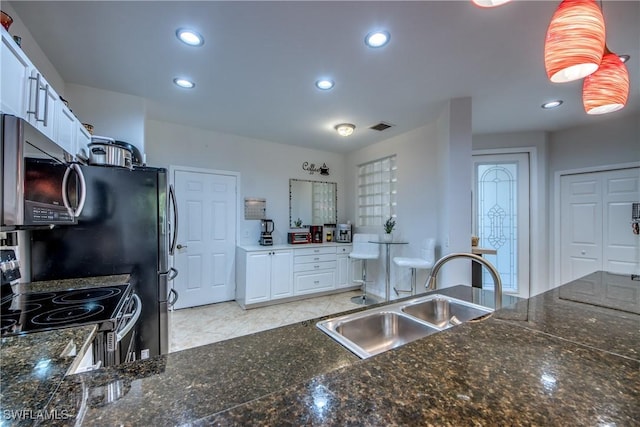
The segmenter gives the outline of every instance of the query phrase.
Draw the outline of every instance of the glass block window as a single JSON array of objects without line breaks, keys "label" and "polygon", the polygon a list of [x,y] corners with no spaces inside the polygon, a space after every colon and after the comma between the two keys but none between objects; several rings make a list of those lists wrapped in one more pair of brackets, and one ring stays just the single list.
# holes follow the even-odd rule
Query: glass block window
[{"label": "glass block window", "polygon": [[358,179],[357,186],[358,208],[357,226],[381,226],[389,217],[396,216],[397,185],[396,170],[397,172],[396,159],[396,155],[392,155],[384,158],[363,164],[358,166]]}]

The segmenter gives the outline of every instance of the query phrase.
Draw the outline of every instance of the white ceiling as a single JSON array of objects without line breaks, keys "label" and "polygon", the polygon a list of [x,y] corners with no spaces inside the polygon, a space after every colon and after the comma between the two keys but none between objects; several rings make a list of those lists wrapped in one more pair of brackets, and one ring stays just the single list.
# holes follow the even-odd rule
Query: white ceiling
[{"label": "white ceiling", "polygon": [[[472,97],[473,133],[556,130],[640,112],[639,68],[640,54],[640,1],[603,1],[608,44],[612,52],[630,54],[631,95],[626,109],[608,116],[590,117],[584,113],[581,98],[582,81],[554,85],[547,80],[543,63],[543,45],[547,26],[559,1],[516,1],[494,9],[480,9],[469,1],[355,2],[332,1],[272,2],[157,1],[101,2],[15,1],[10,3],[66,82],[140,96],[148,99],[148,117],[255,138],[345,153],[433,122],[449,98]],[[180,43],[174,34],[178,27],[192,27],[205,36],[205,45],[197,49]],[[391,32],[391,42],[384,48],[375,50],[365,46],[363,39],[370,30],[381,28]],[[356,124],[356,132],[349,138],[339,137],[332,127],[342,121]],[[179,75],[194,79],[197,88],[189,90],[176,88],[171,80]],[[335,89],[321,93],[313,84],[320,76],[335,79]],[[559,98],[566,102],[560,109],[548,111],[539,108],[543,102]],[[396,126],[381,133],[367,128],[383,120]]]}]

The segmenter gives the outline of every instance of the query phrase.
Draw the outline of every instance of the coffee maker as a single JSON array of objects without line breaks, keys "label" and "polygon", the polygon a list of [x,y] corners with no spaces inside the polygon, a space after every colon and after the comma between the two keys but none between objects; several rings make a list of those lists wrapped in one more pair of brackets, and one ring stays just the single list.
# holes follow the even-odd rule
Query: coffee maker
[{"label": "coffee maker", "polygon": [[349,224],[338,224],[336,233],[335,237],[335,241],[341,243],[351,243],[352,237],[352,226],[349,222]]},{"label": "coffee maker", "polygon": [[273,220],[269,219],[261,219],[261,234],[259,244],[263,246],[269,246],[273,245],[272,233],[274,230],[274,224]]}]

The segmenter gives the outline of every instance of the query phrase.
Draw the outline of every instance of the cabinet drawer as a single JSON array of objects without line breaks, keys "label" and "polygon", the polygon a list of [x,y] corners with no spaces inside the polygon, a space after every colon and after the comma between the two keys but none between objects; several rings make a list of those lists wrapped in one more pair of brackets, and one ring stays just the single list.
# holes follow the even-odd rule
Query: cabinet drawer
[{"label": "cabinet drawer", "polygon": [[310,263],[298,264],[294,265],[294,272],[316,271],[323,270],[335,270],[337,267],[337,261],[327,261],[323,262]]},{"label": "cabinet drawer", "polygon": [[336,247],[336,253],[339,254],[350,254],[348,253],[352,252],[352,245],[340,245]]},{"label": "cabinet drawer", "polygon": [[328,254],[335,253],[335,248],[334,246],[330,246],[328,247],[319,247],[305,248],[295,249],[295,256],[304,255],[309,255]]},{"label": "cabinet drawer", "polygon": [[336,256],[335,252],[330,254],[309,255],[297,256],[294,257],[294,264],[314,263],[328,261],[336,261]]},{"label": "cabinet drawer", "polygon": [[304,272],[294,273],[295,293],[298,294],[302,294],[311,293],[323,290],[329,290],[335,288],[335,271],[324,271],[322,272]]}]

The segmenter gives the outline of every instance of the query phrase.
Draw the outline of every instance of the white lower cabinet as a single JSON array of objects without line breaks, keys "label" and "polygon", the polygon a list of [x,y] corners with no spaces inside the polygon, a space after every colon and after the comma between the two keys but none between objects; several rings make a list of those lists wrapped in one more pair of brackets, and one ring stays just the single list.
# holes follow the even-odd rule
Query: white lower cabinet
[{"label": "white lower cabinet", "polygon": [[349,254],[352,250],[352,246],[350,245],[337,246],[337,267],[336,288],[340,288],[349,287],[354,285],[352,278],[351,270],[351,259],[349,258]]},{"label": "white lower cabinet", "polygon": [[238,283],[236,299],[241,306],[245,306],[264,302],[293,295],[292,276],[292,250],[245,251],[237,250],[237,257],[238,269],[237,273]]},{"label": "white lower cabinet", "polygon": [[321,245],[281,245],[271,250],[256,246],[246,247],[238,246],[236,252],[236,300],[243,307],[266,303],[286,298],[310,296],[314,294],[334,291],[354,286],[351,277],[351,263],[348,255],[351,251],[351,245],[325,243]]},{"label": "white lower cabinet", "polygon": [[296,249],[294,253],[294,295],[302,295],[335,289],[336,275],[336,246],[328,246],[326,247],[317,247]]}]

